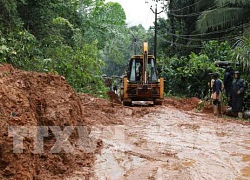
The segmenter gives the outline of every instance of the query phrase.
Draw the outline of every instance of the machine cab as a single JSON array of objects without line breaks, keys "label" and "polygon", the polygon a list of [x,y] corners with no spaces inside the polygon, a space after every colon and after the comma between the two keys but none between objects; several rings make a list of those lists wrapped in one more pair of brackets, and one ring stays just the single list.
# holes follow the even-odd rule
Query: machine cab
[{"label": "machine cab", "polygon": [[130,59],[128,73],[128,78],[129,82],[134,83],[143,83],[145,79],[145,83],[150,82],[156,82],[158,81],[156,65],[155,64],[155,60],[153,56],[149,55],[147,60],[146,62],[145,60],[146,64],[143,63],[143,58],[140,54],[140,56],[134,56]]}]

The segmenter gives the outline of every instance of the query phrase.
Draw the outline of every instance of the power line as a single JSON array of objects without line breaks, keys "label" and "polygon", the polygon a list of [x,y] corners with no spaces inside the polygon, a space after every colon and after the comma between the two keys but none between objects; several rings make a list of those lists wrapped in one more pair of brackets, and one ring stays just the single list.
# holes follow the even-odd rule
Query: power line
[{"label": "power line", "polygon": [[147,19],[146,17],[145,24],[148,25],[149,23],[149,21],[148,21],[150,13],[150,9],[149,8],[147,15]]},{"label": "power line", "polygon": [[173,13],[170,13],[168,14],[176,17],[189,17],[198,16],[203,12],[197,12],[199,13],[195,13],[185,14],[186,15],[180,14],[181,15]]},{"label": "power line", "polygon": [[[165,42],[181,47],[194,48],[202,49],[204,48],[203,46],[195,45],[190,45],[179,43],[174,42],[170,41],[165,38],[161,36],[159,36],[161,40],[163,40]],[[222,37],[226,39],[230,38],[230,40],[234,40],[233,39],[237,40],[237,43],[242,36],[230,36],[228,37]],[[186,38],[184,39],[193,40],[198,40],[196,39],[191,39],[193,38],[188,39],[190,38]],[[211,40],[211,39],[204,39],[204,41],[207,40]],[[177,35],[175,34],[169,34],[172,35]],[[203,39],[200,39],[201,42]],[[217,38],[220,39],[222,38]],[[212,39],[212,41],[213,40],[215,39]],[[250,24],[249,22],[248,24]]]},{"label": "power line", "polygon": [[173,12],[175,12],[180,11],[193,6],[200,3],[201,2],[205,0],[201,0],[199,1],[198,1],[190,5],[186,6],[182,8],[170,10]]},{"label": "power line", "polygon": [[172,33],[169,33],[167,34],[176,35],[180,37],[193,37],[202,36],[211,35],[215,34],[229,32],[227,31],[233,30],[239,28],[241,28],[243,25],[243,28],[246,28],[250,26],[250,23],[247,23],[243,24],[229,28],[221,30],[211,32],[207,33],[193,34],[188,35],[184,35]]},{"label": "power line", "polygon": [[167,35],[171,35],[177,37],[181,39],[195,41],[200,41],[213,40],[217,40],[228,39],[226,40],[231,39],[233,39],[238,38],[243,36],[234,35],[234,36],[217,37],[218,38],[206,38],[208,39],[204,38],[197,38],[193,39],[195,38],[190,38],[182,37],[176,34],[171,33],[167,33]]},{"label": "power line", "polygon": [[[177,46],[183,47],[192,48],[204,49],[204,47],[199,45],[190,45],[174,42],[170,41],[160,36],[159,36],[161,40],[163,40],[165,42],[176,45]],[[236,38],[231,38],[234,39],[238,39]],[[238,38],[240,38],[239,36]]]},{"label": "power line", "polygon": [[161,39],[165,42],[178,46],[182,47],[193,48],[197,48],[201,49],[205,48],[202,46],[196,45],[198,46],[194,45],[188,45],[174,42],[172,42],[168,40],[167,40],[161,36],[159,36],[160,38]]},{"label": "power line", "polygon": [[[233,36],[229,36],[214,38],[206,39],[202,38],[198,39],[196,38],[189,38],[192,37],[196,37],[209,35],[213,35],[221,33],[225,33],[233,31],[239,28],[244,28],[249,27],[250,23],[246,23],[244,24],[243,24],[225,29],[214,31],[212,32],[199,34],[183,35],[172,33],[167,33],[170,35],[184,39],[194,41],[216,40],[218,39],[219,40],[225,39],[230,40],[236,39],[236,40],[241,38],[242,36],[235,35]],[[171,12],[177,12],[184,9],[191,7],[199,3],[204,0],[200,0],[200,1],[194,3],[190,5],[183,7],[184,8],[174,9],[170,10],[169,16],[170,15],[172,15],[178,17],[189,17],[196,16],[202,14],[203,11],[201,12],[192,13],[188,14],[176,14]],[[185,44],[177,43],[174,41],[172,42],[160,36],[160,38],[166,42],[167,42],[174,45],[184,47],[203,48],[203,47],[195,45],[189,45]],[[228,3],[226,4],[221,6],[217,6],[215,5],[206,10],[205,11],[209,11],[214,10],[219,8],[224,7],[228,5]],[[225,22],[219,22],[221,23],[217,23],[216,26],[222,25]],[[185,38],[186,37],[188,38]]]},{"label": "power line", "polygon": [[[148,24],[149,24],[154,21],[154,14],[150,13],[150,18]],[[150,8],[149,10],[151,11]]]},{"label": "power line", "polygon": [[[196,12],[188,14],[180,14],[170,13],[168,14],[176,17],[191,17],[199,15],[206,11],[209,11],[224,7],[230,4],[228,3],[226,4],[225,4],[221,6],[219,6],[215,5],[205,10],[200,12]],[[175,10],[170,10],[170,12],[172,12]]]}]

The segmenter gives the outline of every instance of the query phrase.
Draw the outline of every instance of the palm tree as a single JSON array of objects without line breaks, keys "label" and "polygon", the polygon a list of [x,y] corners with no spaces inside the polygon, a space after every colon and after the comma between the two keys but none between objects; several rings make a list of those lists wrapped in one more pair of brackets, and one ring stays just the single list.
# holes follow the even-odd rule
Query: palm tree
[{"label": "palm tree", "polygon": [[130,44],[128,48],[131,52],[131,55],[140,54],[141,54],[141,51],[142,43],[147,39],[146,35],[146,31],[142,25],[137,25],[139,26],[133,26],[129,28]]},{"label": "palm tree", "polygon": [[241,24],[250,22],[250,1],[248,0],[215,0],[215,7],[202,12],[202,13],[199,17],[197,23],[197,28],[200,32],[204,33],[208,31],[212,31],[215,30],[228,28],[241,25]]},{"label": "palm tree", "polygon": [[242,38],[238,40],[235,44],[235,48],[234,48],[236,55],[238,61],[242,64],[245,69],[243,70],[249,69],[250,67],[250,28],[248,28],[248,29]]},{"label": "palm tree", "polygon": [[237,36],[236,42],[234,42],[234,48],[238,61],[246,68],[250,68],[250,27],[249,29],[250,23],[250,0],[215,0],[215,8],[204,11],[202,13],[199,17],[197,23],[197,28],[201,33],[212,32],[210,33],[217,32],[221,32],[221,36],[224,32],[224,35],[234,32]]}]

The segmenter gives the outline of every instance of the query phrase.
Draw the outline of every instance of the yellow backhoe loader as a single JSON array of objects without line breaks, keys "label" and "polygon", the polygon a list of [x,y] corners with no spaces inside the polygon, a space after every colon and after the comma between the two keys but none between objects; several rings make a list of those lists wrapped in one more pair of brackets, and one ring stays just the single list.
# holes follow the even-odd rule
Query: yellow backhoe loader
[{"label": "yellow backhoe loader", "polygon": [[128,67],[127,76],[123,76],[123,85],[121,89],[120,93],[121,100],[125,106],[131,106],[133,101],[153,101],[154,105],[162,105],[164,98],[164,78],[158,78],[158,74],[156,64],[155,57],[152,55],[148,55],[148,43],[144,41],[143,46],[143,51],[141,55],[135,55],[130,58]]}]

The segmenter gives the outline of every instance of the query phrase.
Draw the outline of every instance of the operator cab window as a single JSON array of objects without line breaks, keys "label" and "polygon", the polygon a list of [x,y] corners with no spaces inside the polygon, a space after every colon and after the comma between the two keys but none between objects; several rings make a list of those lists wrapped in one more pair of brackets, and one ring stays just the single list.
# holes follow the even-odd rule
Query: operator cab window
[{"label": "operator cab window", "polygon": [[137,81],[141,81],[142,77],[141,79],[142,71],[142,64],[140,60],[136,59],[132,59],[130,63],[130,69],[129,76],[129,80],[133,82],[133,81],[135,82]]},{"label": "operator cab window", "polygon": [[156,68],[154,59],[149,59],[148,62],[147,72],[149,77],[149,81],[153,81],[153,82],[158,80],[157,77]]},{"label": "operator cab window", "polygon": [[[129,75],[129,81],[132,82],[138,82],[142,81],[142,72],[143,70],[142,59],[132,59],[130,62],[129,68],[129,72],[128,77]],[[148,80],[150,82],[154,82],[158,81],[156,69],[155,62],[153,58],[149,58],[148,60],[147,69],[146,68]]]}]

